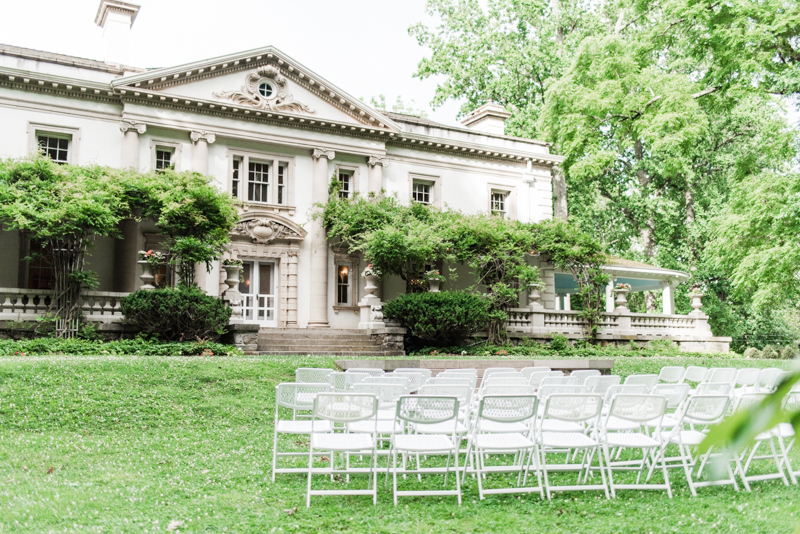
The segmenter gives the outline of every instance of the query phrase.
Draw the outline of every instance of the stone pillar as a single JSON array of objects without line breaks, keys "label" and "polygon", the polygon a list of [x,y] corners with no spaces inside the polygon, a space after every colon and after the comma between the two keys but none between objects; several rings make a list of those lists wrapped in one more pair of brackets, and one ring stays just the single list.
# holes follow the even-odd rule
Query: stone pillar
[{"label": "stone pillar", "polygon": [[382,157],[370,156],[367,161],[369,169],[368,178],[368,192],[378,196],[383,188],[383,169],[388,166],[389,162],[386,157]]},{"label": "stone pillar", "polygon": [[121,168],[133,168],[137,173],[140,169],[140,160],[139,155],[140,149],[139,136],[147,131],[145,124],[129,120],[120,120],[120,129],[123,133],[124,137],[122,146],[121,163]]},{"label": "stone pillar", "polygon": [[125,219],[119,223],[119,229],[122,235],[120,239],[115,240],[114,255],[114,291],[121,292],[133,292],[136,288],[136,281],[138,265],[137,263],[138,257],[138,222],[133,219]]},{"label": "stone pillar", "polygon": [[675,287],[671,280],[665,280],[660,282],[662,289],[662,309],[664,315],[675,315],[675,308],[674,295]]},{"label": "stone pillar", "polygon": [[566,293],[563,297],[563,305],[564,303],[563,310],[566,311],[571,311],[571,298],[569,293]]},{"label": "stone pillar", "polygon": [[298,260],[299,250],[293,248],[289,250],[287,260],[288,278],[287,283],[288,287],[287,291],[288,295],[287,306],[287,322],[286,326],[290,328],[297,328],[298,296]]},{"label": "stone pillar", "polygon": [[605,311],[608,313],[612,313],[616,306],[615,302],[615,298],[613,289],[615,284],[615,278],[611,278],[606,287],[606,300]]},{"label": "stone pillar", "polygon": [[[325,232],[321,218],[312,219],[309,235],[310,241],[310,299],[308,328],[328,327],[328,247]],[[313,169],[311,199],[313,204],[326,202],[328,197],[329,177],[328,161],[335,158],[335,151],[318,147],[312,151],[312,157],[314,161]]]},{"label": "stone pillar", "polygon": [[204,131],[190,131],[190,138],[193,144],[192,157],[192,171],[197,172],[204,175],[208,175],[208,144],[215,143],[215,134]]}]

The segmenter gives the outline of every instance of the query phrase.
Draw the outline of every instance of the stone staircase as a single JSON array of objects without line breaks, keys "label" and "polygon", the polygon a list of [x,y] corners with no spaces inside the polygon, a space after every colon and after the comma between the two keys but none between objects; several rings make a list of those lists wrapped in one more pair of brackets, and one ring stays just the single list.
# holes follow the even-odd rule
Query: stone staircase
[{"label": "stone staircase", "polygon": [[258,331],[257,344],[257,350],[245,354],[276,355],[299,355],[360,356],[401,356],[405,354],[403,350],[386,350],[383,345],[383,338],[379,335],[372,335],[363,330],[351,329],[303,329],[263,328]]}]

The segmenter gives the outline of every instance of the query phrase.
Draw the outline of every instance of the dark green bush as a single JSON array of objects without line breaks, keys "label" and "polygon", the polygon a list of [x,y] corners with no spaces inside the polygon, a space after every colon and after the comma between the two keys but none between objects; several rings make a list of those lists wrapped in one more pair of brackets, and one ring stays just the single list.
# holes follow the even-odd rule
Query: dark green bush
[{"label": "dark green bush", "polygon": [[33,356],[66,354],[67,355],[129,355],[154,356],[221,355],[241,355],[242,351],[234,346],[210,342],[201,343],[195,342],[169,343],[140,339],[120,340],[107,342],[79,339],[36,338],[19,341],[9,340],[0,340],[0,356],[22,355]]},{"label": "dark green bush", "polygon": [[552,350],[559,351],[563,351],[570,346],[568,338],[562,334],[553,334],[552,338],[549,345]]},{"label": "dark green bush", "polygon": [[780,353],[771,345],[766,345],[762,351],[762,358],[767,359],[780,359]]},{"label": "dark green bush", "polygon": [[174,289],[170,288],[149,290],[139,290],[126,297],[122,302],[121,309],[126,321],[139,327],[140,331],[145,334],[158,337],[161,341],[206,341],[218,339],[224,332],[232,311],[228,306],[219,299],[206,294],[196,287],[181,287]]},{"label": "dark green bush", "polygon": [[744,358],[749,359],[758,359],[762,357],[762,355],[761,351],[754,347],[748,347],[744,352],[743,354]]},{"label": "dark green bush", "polygon": [[781,359],[788,360],[796,359],[800,355],[800,351],[796,346],[792,345],[787,345],[781,349],[780,354]]},{"label": "dark green bush", "polygon": [[481,297],[467,293],[446,291],[437,293],[428,292],[404,294],[386,304],[384,311],[385,317],[398,322],[408,330],[410,335],[434,346],[451,346],[460,344],[469,336],[486,327],[489,320],[489,304]]}]

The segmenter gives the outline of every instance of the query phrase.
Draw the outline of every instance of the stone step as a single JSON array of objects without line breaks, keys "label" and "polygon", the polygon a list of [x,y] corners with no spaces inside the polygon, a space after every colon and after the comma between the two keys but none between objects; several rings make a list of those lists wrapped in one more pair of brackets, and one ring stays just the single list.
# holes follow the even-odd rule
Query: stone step
[{"label": "stone step", "polygon": [[365,331],[358,329],[343,329],[321,328],[310,328],[306,329],[296,328],[270,328],[264,327],[259,329],[259,334],[269,333],[274,334],[312,335],[326,334],[333,335],[365,335]]},{"label": "stone step", "polygon": [[345,344],[328,345],[322,344],[318,345],[302,344],[286,344],[258,343],[258,350],[277,351],[295,350],[306,351],[345,351],[349,350],[364,351],[384,351],[383,346],[379,344],[365,344],[361,345]]},{"label": "stone step", "polygon": [[292,341],[297,340],[345,340],[349,341],[368,340],[372,339],[372,337],[364,334],[358,335],[302,335],[280,334],[270,334],[258,333],[258,339],[271,339]]},{"label": "stone step", "polygon": [[244,355],[274,355],[278,356],[287,355],[301,355],[338,356],[375,356],[379,357],[396,356],[403,356],[406,354],[402,351],[300,351],[296,350],[280,351],[245,351]]}]

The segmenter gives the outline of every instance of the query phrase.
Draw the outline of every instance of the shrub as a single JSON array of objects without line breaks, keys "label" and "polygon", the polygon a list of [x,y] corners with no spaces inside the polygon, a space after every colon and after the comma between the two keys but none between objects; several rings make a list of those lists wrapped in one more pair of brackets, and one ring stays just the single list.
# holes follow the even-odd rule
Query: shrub
[{"label": "shrub", "polygon": [[561,351],[566,350],[569,346],[569,340],[565,335],[561,334],[554,334],[549,344],[550,349],[557,351]]},{"label": "shrub", "polygon": [[106,342],[80,339],[36,338],[16,341],[10,340],[0,340],[0,355],[4,356],[21,355],[33,356],[50,355],[102,355],[177,356],[201,355],[242,355],[242,351],[234,346],[210,342],[200,343],[196,342],[168,343],[146,340],[141,338]]},{"label": "shrub", "polygon": [[655,340],[652,340],[647,343],[647,348],[659,351],[669,351],[678,350],[678,345],[673,341],[665,339],[659,339]]},{"label": "shrub", "polygon": [[744,352],[743,354],[744,358],[751,359],[757,359],[762,357],[762,353],[757,348],[753,347],[748,347]]},{"label": "shrub", "polygon": [[780,354],[781,359],[788,360],[796,359],[800,354],[800,350],[796,346],[792,345],[787,345],[781,349]]},{"label": "shrub", "polygon": [[437,346],[451,346],[460,344],[469,336],[486,327],[489,321],[489,304],[483,299],[475,295],[459,292],[433,292],[404,294],[387,303],[383,311],[387,318],[397,321],[408,330],[410,335]]},{"label": "shrub", "polygon": [[767,359],[776,359],[780,358],[780,354],[775,348],[770,345],[766,345],[762,351],[762,358]]},{"label": "shrub", "polygon": [[123,300],[121,310],[127,322],[137,325],[143,334],[156,336],[163,341],[184,341],[193,340],[202,341],[215,340],[224,333],[232,311],[228,306],[219,299],[206,294],[196,287],[183,287],[175,289],[172,288],[136,291]]}]

